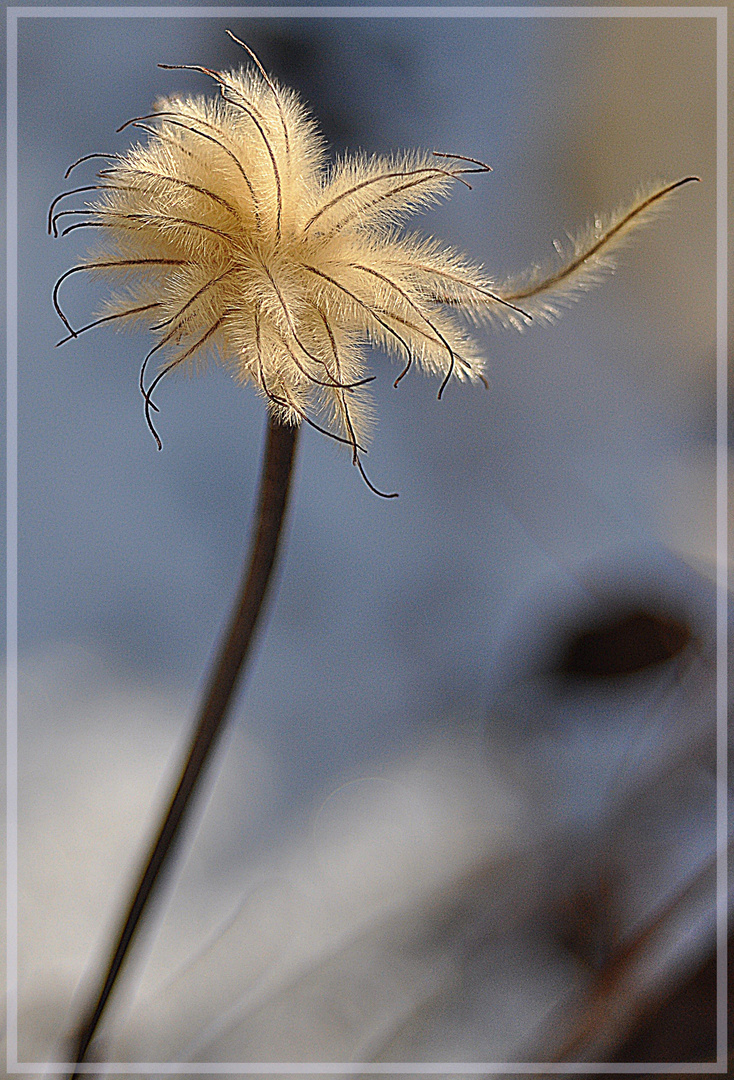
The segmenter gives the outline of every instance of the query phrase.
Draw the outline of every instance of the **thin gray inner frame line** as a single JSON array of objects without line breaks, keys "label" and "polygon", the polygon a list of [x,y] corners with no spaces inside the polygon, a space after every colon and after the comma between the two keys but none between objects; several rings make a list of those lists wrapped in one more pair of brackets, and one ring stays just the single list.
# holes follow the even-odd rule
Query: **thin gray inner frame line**
[{"label": "thin gray inner frame line", "polygon": [[74,1063],[21,1063],[17,1061],[17,677],[17,465],[18,443],[17,416],[17,21],[22,18],[567,18],[715,18],[717,25],[717,572],[717,840],[717,982],[717,1063],[628,1063],[380,1063],[94,1063],[78,1065],[79,1072],[138,1074],[213,1073],[385,1074],[390,1073],[531,1073],[725,1072],[727,1067],[726,982],[727,883],[727,761],[720,748],[727,746],[727,640],[728,588],[727,543],[727,343],[726,324],[727,272],[726,249],[726,45],[727,7],[642,7],[517,7],[495,8],[451,7],[190,7],[99,7],[24,8],[16,6],[7,8],[7,225],[7,509],[7,830],[7,949],[8,955],[7,1072],[67,1072]]}]

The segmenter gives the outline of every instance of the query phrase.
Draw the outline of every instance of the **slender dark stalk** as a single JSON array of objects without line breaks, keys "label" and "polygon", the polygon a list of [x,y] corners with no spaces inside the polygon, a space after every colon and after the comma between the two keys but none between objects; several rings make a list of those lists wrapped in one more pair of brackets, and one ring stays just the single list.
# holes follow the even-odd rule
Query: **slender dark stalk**
[{"label": "slender dark stalk", "polygon": [[[83,1062],[124,962],[138,925],[164,868],[171,861],[185,816],[204,768],[211,756],[224,725],[230,703],[247,660],[275,561],[287,504],[298,431],[297,427],[283,425],[271,418],[268,428],[257,515],[251,543],[249,562],[229,624],[214,663],[185,764],[159,831],[134,890],[119,935],[115,941],[99,990],[92,998],[93,1002],[74,1035],[74,1061],[77,1066]],[[76,1068],[71,1079],[76,1080],[79,1074]]]}]

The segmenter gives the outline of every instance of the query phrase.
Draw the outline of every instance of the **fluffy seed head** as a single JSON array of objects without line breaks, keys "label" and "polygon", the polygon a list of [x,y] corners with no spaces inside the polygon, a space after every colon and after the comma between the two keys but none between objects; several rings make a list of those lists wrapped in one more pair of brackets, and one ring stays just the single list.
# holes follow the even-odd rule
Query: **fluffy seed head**
[{"label": "fluffy seed head", "polygon": [[[396,386],[414,363],[442,381],[439,396],[450,379],[484,381],[482,355],[461,322],[495,318],[520,328],[535,314],[556,315],[554,300],[592,284],[609,265],[612,249],[642,216],[681,183],[658,187],[638,197],[635,203],[579,240],[564,261],[547,273],[535,270],[513,282],[497,283],[459,252],[401,230],[405,217],[444,198],[469,173],[489,170],[474,159],[439,153],[407,153],[386,157],[353,156],[330,167],[318,128],[295,94],[272,81],[246,45],[255,66],[226,74],[195,67],[218,84],[218,98],[172,96],[156,101],[152,114],[125,123],[146,133],[147,141],[120,155],[88,155],[108,158],[93,184],[67,193],[98,192],[83,210],[55,211],[56,199],[49,213],[50,231],[65,214],[84,217],[63,229],[99,228],[100,246],[57,282],[53,301],[71,337],[104,321],[148,325],[157,339],[142,366],[140,381],[148,422],[160,446],[152,421],[152,393],[165,374],[182,365],[197,365],[213,353],[244,383],[251,383],[282,423],[310,423],[350,446],[355,464],[368,441],[371,419],[363,352],[366,342],[382,347],[403,365]],[[85,269],[112,284],[102,317],[74,331],[58,305],[58,287],[67,275]],[[156,376],[146,388],[145,369],[155,353],[164,358]]]}]

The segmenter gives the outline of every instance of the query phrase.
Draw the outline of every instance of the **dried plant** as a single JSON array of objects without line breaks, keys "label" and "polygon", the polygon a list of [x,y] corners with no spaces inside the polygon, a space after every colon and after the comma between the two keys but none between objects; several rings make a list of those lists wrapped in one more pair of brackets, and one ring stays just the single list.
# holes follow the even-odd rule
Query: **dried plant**
[{"label": "dried plant", "polygon": [[[405,218],[447,196],[455,183],[490,167],[471,157],[441,152],[347,158],[330,168],[317,126],[295,94],[275,84],[246,45],[254,66],[232,73],[179,65],[211,76],[219,88],[219,99],[171,97],[158,100],[152,113],[121,125],[145,131],[149,141],[122,154],[86,154],[66,172],[93,158],[107,159],[93,183],[61,194],[50,206],[48,228],[57,236],[60,218],[81,215],[61,235],[86,227],[101,230],[99,248],[59,278],[52,299],[71,339],[99,324],[147,325],[157,339],[141,366],[140,383],[148,424],[161,447],[152,419],[153,392],[167,373],[184,365],[198,366],[212,353],[266,400],[270,415],[267,450],[250,559],[228,631],[212,672],[187,760],[91,1004],[74,1038],[74,1062],[84,1060],[149,897],[172,849],[203,768],[211,756],[247,655],[269,582],[285,510],[299,425],[307,422],[350,448],[353,460],[371,489],[360,459],[369,439],[371,416],[364,359],[365,342],[384,348],[403,364],[396,387],[414,364],[440,378],[439,398],[451,378],[484,382],[482,351],[466,329],[490,320],[521,328],[536,318],[553,319],[562,303],[598,281],[611,267],[620,243],[693,176],[645,189],[626,208],[595,223],[560,251],[555,267],[534,267],[513,280],[499,282],[456,250],[401,230]],[[58,290],[65,279],[81,270],[110,283],[114,289],[98,319],[75,330],[59,305]],[[62,198],[86,192],[99,193],[81,209],[56,209]],[[145,381],[148,364],[159,351],[166,359],[148,386]]]}]

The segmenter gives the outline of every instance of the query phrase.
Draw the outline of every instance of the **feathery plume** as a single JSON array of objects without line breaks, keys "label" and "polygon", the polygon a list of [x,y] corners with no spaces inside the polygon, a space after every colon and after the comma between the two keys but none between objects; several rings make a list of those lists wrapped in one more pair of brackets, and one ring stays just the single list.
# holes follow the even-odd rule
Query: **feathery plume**
[{"label": "feathery plume", "polygon": [[[619,244],[689,178],[647,189],[628,207],[581,234],[550,271],[534,267],[516,279],[500,283],[465,256],[437,242],[402,232],[403,219],[447,196],[468,174],[488,172],[489,166],[472,158],[439,152],[347,157],[330,168],[317,126],[295,94],[275,84],[246,45],[254,66],[234,72],[217,72],[201,66],[176,65],[204,73],[218,85],[218,99],[173,97],[158,100],[152,113],[122,124],[146,132],[147,142],[108,156],[94,183],[60,195],[49,209],[49,231],[57,235],[60,218],[82,215],[61,232],[96,227],[103,236],[97,250],[58,279],[53,304],[72,338],[105,322],[148,326],[157,339],[140,368],[140,385],[147,421],[161,447],[152,419],[154,391],[166,374],[183,365],[200,366],[210,353],[218,356],[240,382],[253,384],[276,419],[291,426],[306,422],[350,447],[354,461],[366,479],[359,456],[368,444],[372,418],[364,359],[365,342],[384,348],[403,364],[396,387],[414,364],[441,379],[439,398],[450,379],[485,382],[483,355],[464,324],[495,320],[521,329],[535,317],[555,318],[561,303],[597,282],[611,267]],[[60,283],[82,270],[109,281],[114,288],[100,317],[75,331],[58,304]],[[55,209],[65,195],[98,192],[82,209]],[[157,354],[166,358],[146,387],[147,366]],[[102,155],[84,155],[75,166]]]}]

